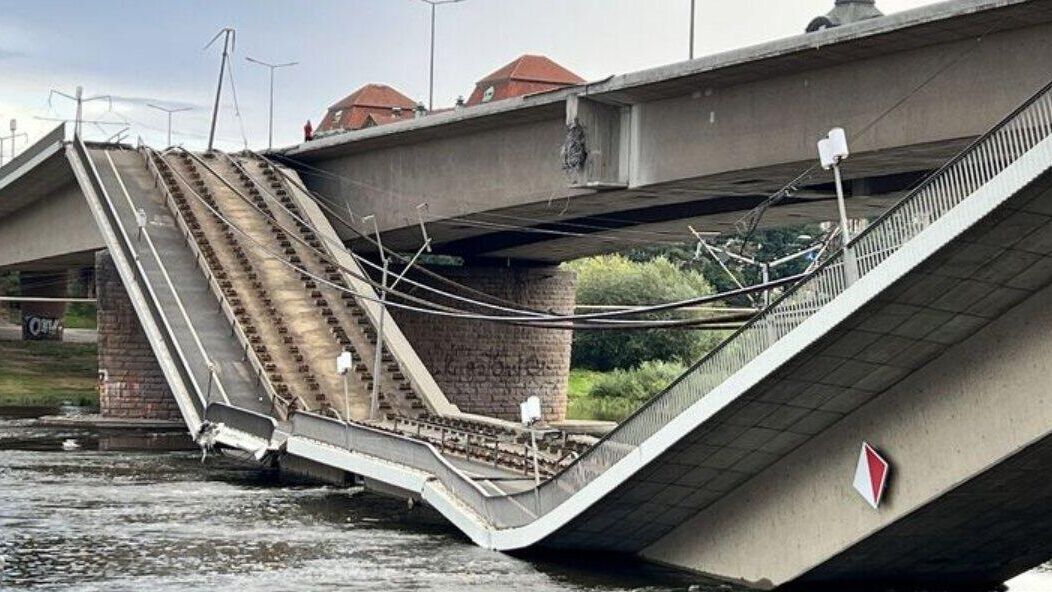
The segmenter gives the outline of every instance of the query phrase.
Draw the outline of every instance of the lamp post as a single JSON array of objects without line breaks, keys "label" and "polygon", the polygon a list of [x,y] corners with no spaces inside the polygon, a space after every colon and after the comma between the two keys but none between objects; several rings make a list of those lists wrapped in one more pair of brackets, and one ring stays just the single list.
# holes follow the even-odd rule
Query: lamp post
[{"label": "lamp post", "polygon": [[826,137],[818,142],[818,148],[821,166],[827,170],[833,169],[837,196],[841,230],[842,243],[844,247],[844,257],[847,285],[854,283],[859,277],[857,262],[850,246],[851,237],[849,228],[841,173],[839,164],[850,155],[845,132],[843,128],[833,128]]},{"label": "lamp post", "polygon": [[286,67],[290,67],[298,64],[298,62],[292,62],[277,64],[273,64],[258,60],[251,57],[246,57],[246,61],[268,68],[270,72],[269,85],[269,122],[268,145],[268,150],[272,149],[273,143],[274,100],[274,82],[275,70]]},{"label": "lamp post", "polygon": [[192,110],[192,107],[172,108],[168,108],[148,103],[147,106],[154,109],[167,113],[167,146],[172,146],[172,117],[174,113],[177,113]]},{"label": "lamp post", "polygon": [[430,49],[430,65],[429,88],[429,111],[434,110],[434,78],[435,56],[435,36],[436,14],[436,9],[439,5],[459,3],[465,0],[420,0],[430,5],[431,9]]}]

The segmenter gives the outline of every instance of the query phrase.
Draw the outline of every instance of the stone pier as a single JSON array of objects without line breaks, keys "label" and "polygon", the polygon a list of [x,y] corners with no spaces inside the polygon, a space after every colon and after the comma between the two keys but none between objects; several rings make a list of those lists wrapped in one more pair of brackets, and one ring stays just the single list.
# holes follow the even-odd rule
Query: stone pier
[{"label": "stone pier", "polygon": [[[466,412],[517,420],[519,416],[519,403],[533,395],[540,396],[546,420],[565,419],[567,400],[567,384],[570,365],[571,331],[520,327],[508,324],[447,318],[392,309],[392,314],[414,348],[448,398]],[[432,270],[465,286],[517,303],[522,307],[565,314],[572,313],[575,302],[575,274],[551,266],[533,267],[433,266]],[[444,285],[433,279],[413,276],[417,279],[451,292],[478,299],[477,295]],[[426,294],[428,298],[448,305],[467,306],[463,303]],[[511,314],[478,307],[477,312],[488,314]],[[400,288],[423,296],[410,285],[403,283]]]}]

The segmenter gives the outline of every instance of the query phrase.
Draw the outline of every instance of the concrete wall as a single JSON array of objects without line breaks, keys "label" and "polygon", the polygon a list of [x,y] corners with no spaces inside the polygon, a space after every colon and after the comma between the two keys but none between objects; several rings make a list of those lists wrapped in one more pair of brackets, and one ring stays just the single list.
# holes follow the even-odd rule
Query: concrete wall
[{"label": "concrete wall", "polygon": [[566,133],[562,114],[558,111],[552,120],[514,125],[502,128],[378,149],[311,164],[354,181],[345,181],[303,173],[304,180],[312,188],[328,196],[341,196],[357,217],[375,214],[381,230],[418,224],[417,205],[428,203],[427,220],[450,218],[473,212],[519,204],[526,195],[534,201],[563,196],[570,191],[560,164],[560,150]]},{"label": "concrete wall", "polygon": [[866,133],[852,141],[852,152],[863,153],[978,135],[992,126],[1048,81],[1052,68],[1037,56],[1052,52],[1052,26],[1047,25],[992,34],[981,41],[970,39],[861,60],[853,63],[769,78],[741,85],[698,89],[689,95],[632,106],[638,135],[631,173],[632,186],[745,170],[816,158],[815,142],[835,126],[842,126],[852,135],[860,133],[880,118]]},{"label": "concrete wall", "polygon": [[[445,318],[396,310],[393,314],[403,332],[451,402],[463,411],[516,420],[519,416],[519,403],[534,394],[541,397],[546,420],[565,419],[572,331],[527,328],[489,322]],[[447,277],[475,289],[516,302],[525,307],[568,314],[572,312],[575,302],[575,275],[557,268],[450,267],[434,269]],[[481,309],[488,314],[507,314]]]},{"label": "concrete wall", "polygon": [[100,410],[103,416],[177,420],[182,418],[180,412],[123,285],[112,259],[106,250],[96,253],[96,264],[98,336],[98,364],[100,376]]},{"label": "concrete wall", "polygon": [[92,252],[105,247],[100,234],[79,187],[75,184],[69,184],[40,200],[35,201],[19,210],[0,219],[0,267],[23,264],[58,257],[68,257],[71,253]]},{"label": "concrete wall", "polygon": [[[1047,367],[1052,355],[1052,288],[1046,288],[969,339],[960,344],[702,512],[644,551],[649,559],[763,587],[788,582],[892,525],[908,531],[912,513],[961,485],[973,475],[985,473],[1029,445],[1049,436],[1052,419]],[[882,508],[872,510],[852,488],[852,480],[862,440],[870,442],[889,458],[893,472]],[[951,520],[911,533],[912,541],[924,536],[939,540],[941,529],[950,529],[1011,497],[1032,502],[1034,491],[1003,491],[999,497],[972,497],[965,500]],[[903,558],[898,545],[888,545],[867,560],[872,569],[897,568],[900,577],[908,577],[913,564],[927,560],[923,549]],[[1043,538],[1017,523],[1012,543],[1023,549],[1047,544]],[[971,552],[972,542],[983,540],[984,532],[972,532],[966,537],[942,542]],[[1006,557],[1002,548],[991,547],[989,553]]]}]

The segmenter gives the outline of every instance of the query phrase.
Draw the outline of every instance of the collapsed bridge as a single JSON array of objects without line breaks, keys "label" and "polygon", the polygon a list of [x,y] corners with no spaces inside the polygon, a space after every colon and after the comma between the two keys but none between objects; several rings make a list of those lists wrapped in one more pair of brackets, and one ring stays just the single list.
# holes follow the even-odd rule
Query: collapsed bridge
[{"label": "collapsed bridge", "polygon": [[[854,582],[987,589],[1050,558],[1052,488],[1041,469],[1052,459],[1052,417],[1045,370],[1052,344],[1052,87],[1044,86],[919,182],[840,252],[798,283],[618,427],[598,440],[554,428],[542,438],[535,482],[527,431],[507,420],[507,410],[479,413],[478,399],[463,396],[463,374],[437,372],[433,350],[460,346],[471,334],[416,339],[394,302],[383,302],[367,264],[346,248],[324,203],[293,170],[255,153],[222,154],[86,143],[60,129],[0,170],[0,253],[7,268],[95,264],[99,269],[100,323],[135,327],[112,352],[109,380],[148,357],[191,433],[210,444],[334,480],[356,479],[373,490],[427,503],[478,544],[498,551],[542,547],[630,554],[760,588]],[[863,442],[887,457],[892,471],[883,501],[869,506],[851,486]],[[332,362],[345,351],[356,361],[343,382]],[[543,341],[553,331],[531,328],[514,339]],[[123,396],[146,390],[142,383],[111,385]],[[506,340],[520,329],[500,326]],[[129,354],[140,343],[149,356]]]}]

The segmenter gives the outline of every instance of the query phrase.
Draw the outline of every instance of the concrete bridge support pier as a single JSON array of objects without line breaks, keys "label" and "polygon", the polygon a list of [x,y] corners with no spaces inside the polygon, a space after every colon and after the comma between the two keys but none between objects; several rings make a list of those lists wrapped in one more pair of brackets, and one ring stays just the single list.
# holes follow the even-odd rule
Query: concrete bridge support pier
[{"label": "concrete bridge support pier", "polygon": [[98,337],[98,352],[100,411],[103,416],[151,419],[182,419],[177,404],[170,390],[108,251],[98,251],[96,255],[96,269]]},{"label": "concrete bridge support pier", "polygon": [[[534,394],[541,398],[546,420],[555,421],[565,419],[572,331],[528,328],[499,323],[448,318],[392,309],[392,314],[404,333],[449,399],[464,411],[514,420],[519,418],[519,403]],[[572,313],[575,303],[575,275],[557,267],[435,266],[430,269],[465,286],[517,303],[522,307],[566,314]],[[442,284],[443,290],[478,299],[478,295]],[[445,304],[467,307],[465,303],[449,299],[434,298]],[[485,308],[475,308],[481,314],[512,314]],[[436,279],[413,276],[435,286],[441,285]]]}]

